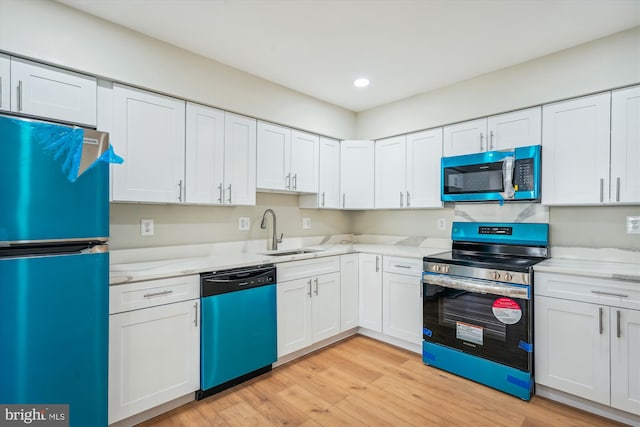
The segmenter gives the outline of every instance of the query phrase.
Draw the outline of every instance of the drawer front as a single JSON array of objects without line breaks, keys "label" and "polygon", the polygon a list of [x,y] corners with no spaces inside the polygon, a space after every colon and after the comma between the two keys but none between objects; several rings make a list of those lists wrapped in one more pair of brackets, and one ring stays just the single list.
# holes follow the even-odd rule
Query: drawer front
[{"label": "drawer front", "polygon": [[189,276],[179,277],[139,282],[122,285],[115,285],[110,287],[109,313],[112,314],[156,306],[176,302],[199,298],[200,296],[200,279],[199,275],[193,275]]},{"label": "drawer front", "polygon": [[394,273],[421,277],[423,269],[423,263],[421,259],[417,259],[398,257],[391,257],[385,256],[383,259],[383,271],[386,273]]},{"label": "drawer front", "polygon": [[306,260],[288,262],[277,264],[277,281],[282,282],[336,272],[340,272],[340,260],[339,256],[330,256],[328,257],[317,258]]},{"label": "drawer front", "polygon": [[535,273],[534,294],[539,295],[611,306],[634,309],[640,309],[640,283],[608,279],[546,273]]}]

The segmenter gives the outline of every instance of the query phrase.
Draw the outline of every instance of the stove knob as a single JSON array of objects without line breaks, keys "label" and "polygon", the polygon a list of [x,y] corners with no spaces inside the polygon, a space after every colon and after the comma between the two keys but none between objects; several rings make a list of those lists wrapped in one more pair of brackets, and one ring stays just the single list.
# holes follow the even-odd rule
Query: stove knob
[{"label": "stove knob", "polygon": [[442,272],[446,273],[449,273],[450,271],[450,267],[449,265],[445,265],[443,269],[444,271]]},{"label": "stove knob", "polygon": [[511,281],[513,277],[510,273],[505,273],[504,279],[508,281]]},{"label": "stove knob", "polygon": [[497,271],[493,271],[490,273],[490,277],[495,280],[501,279],[500,278],[500,273]]},{"label": "stove knob", "polygon": [[438,265],[434,265],[433,267],[433,271],[438,272],[440,271],[440,266]]}]

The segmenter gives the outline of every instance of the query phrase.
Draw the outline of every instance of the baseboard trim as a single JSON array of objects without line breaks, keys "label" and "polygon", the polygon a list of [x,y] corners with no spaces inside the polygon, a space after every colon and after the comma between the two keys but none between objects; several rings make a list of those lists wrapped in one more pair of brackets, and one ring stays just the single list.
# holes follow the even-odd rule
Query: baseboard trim
[{"label": "baseboard trim", "polygon": [[109,427],[130,427],[141,423],[170,411],[191,402],[195,400],[195,396],[194,392],[190,392],[189,394],[170,401],[147,410],[109,425]]}]

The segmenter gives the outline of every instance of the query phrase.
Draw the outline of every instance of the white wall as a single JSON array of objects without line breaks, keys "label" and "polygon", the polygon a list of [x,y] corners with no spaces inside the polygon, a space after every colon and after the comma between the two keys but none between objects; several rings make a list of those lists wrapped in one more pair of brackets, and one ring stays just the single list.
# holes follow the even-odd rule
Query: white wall
[{"label": "white wall", "polygon": [[[357,134],[359,139],[377,139],[527,107],[613,88],[640,83],[640,26],[632,29],[601,39],[449,86],[362,112],[357,114]],[[542,25],[540,37],[545,37]]]},{"label": "white wall", "polygon": [[302,94],[151,38],[52,1],[24,0],[0,0],[0,50],[102,77],[210,105],[230,111],[341,139],[351,139],[355,133],[355,113]]}]

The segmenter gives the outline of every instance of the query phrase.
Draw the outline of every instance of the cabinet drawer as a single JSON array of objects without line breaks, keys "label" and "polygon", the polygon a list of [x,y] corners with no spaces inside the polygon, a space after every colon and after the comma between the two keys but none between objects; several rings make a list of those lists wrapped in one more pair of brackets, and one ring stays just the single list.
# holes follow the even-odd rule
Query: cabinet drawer
[{"label": "cabinet drawer", "polygon": [[340,263],[339,256],[329,256],[331,257],[316,258],[307,260],[288,262],[277,265],[277,281],[281,282],[303,278],[340,271]]},{"label": "cabinet drawer", "polygon": [[423,261],[419,259],[383,256],[383,271],[386,273],[394,273],[415,276],[421,277],[423,269]]},{"label": "cabinet drawer", "polygon": [[115,285],[110,287],[109,312],[111,314],[156,306],[176,302],[199,298],[200,294],[199,285],[200,279],[199,275],[192,275],[190,276],[178,277],[140,282],[122,285]]},{"label": "cabinet drawer", "polygon": [[587,277],[545,273],[535,273],[535,280],[534,291],[535,295],[547,296],[571,300],[587,302],[604,305],[634,309],[640,309],[640,283]]}]

